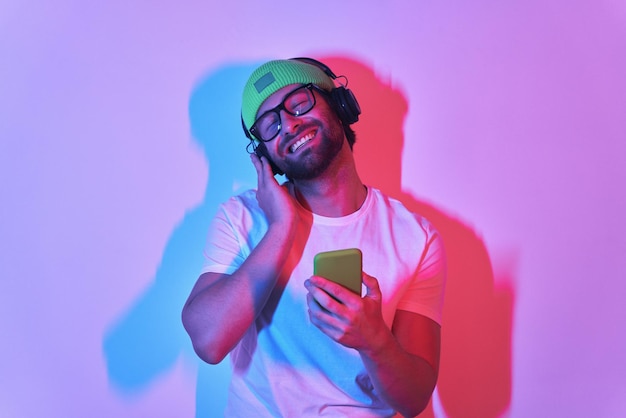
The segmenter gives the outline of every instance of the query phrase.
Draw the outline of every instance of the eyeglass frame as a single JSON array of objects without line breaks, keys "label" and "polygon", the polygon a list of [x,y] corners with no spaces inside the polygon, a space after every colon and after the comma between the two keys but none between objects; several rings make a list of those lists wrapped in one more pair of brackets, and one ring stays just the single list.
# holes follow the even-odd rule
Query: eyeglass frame
[{"label": "eyeglass frame", "polygon": [[[292,116],[299,117],[305,115],[313,109],[317,103],[317,99],[313,91],[316,90],[319,92],[326,93],[313,83],[309,83],[307,84],[301,85],[295,88],[286,94],[281,102],[276,106],[266,111],[255,120],[249,130],[250,134],[260,141],[263,142],[269,142],[276,138],[280,133],[282,129],[282,119],[280,115],[280,111],[284,111]],[[296,92],[301,89],[308,89],[311,93],[313,101],[311,107],[304,112],[298,114],[294,114],[285,107],[285,102]],[[279,124],[277,131],[270,139],[264,139],[257,135],[257,123],[265,116],[270,113],[274,113],[277,115]]]}]

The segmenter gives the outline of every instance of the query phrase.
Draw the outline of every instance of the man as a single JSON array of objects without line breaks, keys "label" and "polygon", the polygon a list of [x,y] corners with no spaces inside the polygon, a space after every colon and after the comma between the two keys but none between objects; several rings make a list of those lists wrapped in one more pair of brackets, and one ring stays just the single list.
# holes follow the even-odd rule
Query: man
[{"label": "man", "polygon": [[[237,417],[296,417],[319,416],[374,417],[401,415],[414,417],[426,407],[436,384],[439,366],[440,326],[445,276],[445,259],[440,236],[425,219],[406,210],[400,203],[361,183],[352,152],[354,134],[349,125],[358,119],[359,108],[349,90],[334,84],[335,75],[323,64],[310,59],[273,60],[256,69],[243,90],[242,123],[257,152],[250,157],[258,175],[258,188],[232,198],[222,205],[210,229],[205,252],[205,266],[183,310],[183,322],[198,355],[209,364],[219,363],[229,352],[233,370],[226,415]],[[333,282],[313,275],[313,258],[318,252],[357,247],[363,252],[363,297]],[[289,178],[282,186],[274,177],[272,164]]]}]

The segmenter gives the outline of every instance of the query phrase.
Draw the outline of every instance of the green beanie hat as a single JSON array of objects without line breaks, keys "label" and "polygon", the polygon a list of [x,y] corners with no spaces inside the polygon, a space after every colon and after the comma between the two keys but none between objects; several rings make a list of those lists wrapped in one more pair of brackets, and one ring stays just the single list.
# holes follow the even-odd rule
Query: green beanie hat
[{"label": "green beanie hat", "polygon": [[267,98],[278,90],[291,84],[306,84],[311,83],[327,91],[331,91],[335,86],[332,79],[320,68],[316,66],[305,62],[294,59],[290,60],[278,60],[270,61],[262,65],[254,71],[248,80],[244,88],[242,102],[242,118],[246,128],[248,131],[256,119],[257,112],[262,104]]}]

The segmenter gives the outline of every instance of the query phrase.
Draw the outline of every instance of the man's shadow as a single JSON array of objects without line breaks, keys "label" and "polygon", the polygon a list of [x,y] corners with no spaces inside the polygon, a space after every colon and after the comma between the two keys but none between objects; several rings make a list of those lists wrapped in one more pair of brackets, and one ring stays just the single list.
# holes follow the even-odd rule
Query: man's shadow
[{"label": "man's shadow", "polygon": [[404,191],[401,184],[402,158],[404,139],[403,126],[408,107],[407,101],[403,94],[388,82],[377,77],[370,67],[351,58],[331,56],[319,58],[338,75],[345,74],[349,80],[349,87],[355,94],[362,109],[360,120],[354,127],[358,135],[354,149],[358,170],[364,182],[403,202],[409,209],[423,215],[435,225],[443,237],[448,260],[448,277],[443,315],[441,365],[437,393],[427,410],[419,417],[432,417],[436,409],[437,416],[490,418],[499,416],[509,408],[511,397],[511,333],[514,296],[513,289],[496,287],[496,283],[513,283],[516,267],[508,260],[494,260],[504,269],[497,274],[504,276],[495,280],[492,262],[483,241],[472,228],[459,219],[423,199]]},{"label": "man's shadow", "polygon": [[203,201],[197,206],[187,211],[183,219],[175,226],[167,243],[152,283],[108,329],[103,338],[103,348],[110,384],[123,395],[131,398],[141,396],[159,377],[169,372],[182,355],[187,363],[191,362],[197,364],[196,417],[211,417],[220,415],[225,406],[227,382],[231,379],[227,359],[214,367],[201,362],[193,352],[189,338],[182,327],[181,312],[184,303],[201,270],[203,260],[202,253],[209,224],[219,204],[245,189],[256,187],[256,175],[245,149],[248,142],[241,129],[240,118],[241,93],[248,76],[260,63],[226,65],[207,75],[194,86],[189,102],[189,115],[192,138],[204,154],[209,167],[207,184]]}]

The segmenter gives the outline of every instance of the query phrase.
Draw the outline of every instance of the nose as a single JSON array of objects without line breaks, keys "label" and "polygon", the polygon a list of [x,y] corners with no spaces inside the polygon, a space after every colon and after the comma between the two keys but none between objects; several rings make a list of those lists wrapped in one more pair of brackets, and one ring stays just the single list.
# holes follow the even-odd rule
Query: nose
[{"label": "nose", "polygon": [[282,110],[280,115],[281,119],[281,125],[282,125],[281,129],[282,133],[295,133],[297,129],[301,123],[301,119],[299,117],[291,115],[291,114],[283,110]]}]

